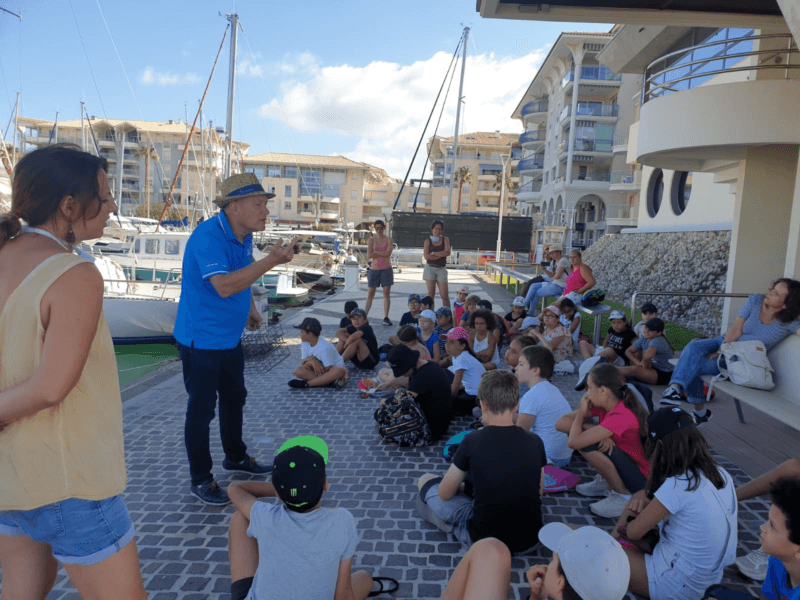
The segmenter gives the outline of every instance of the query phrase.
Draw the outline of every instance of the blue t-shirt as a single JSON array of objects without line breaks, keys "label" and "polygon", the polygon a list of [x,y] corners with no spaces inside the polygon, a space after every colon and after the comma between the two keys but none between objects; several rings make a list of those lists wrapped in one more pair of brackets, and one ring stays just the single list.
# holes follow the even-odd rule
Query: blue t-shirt
[{"label": "blue t-shirt", "polygon": [[673,355],[672,350],[665,338],[661,335],[651,339],[643,337],[638,338],[633,344],[634,348],[639,349],[645,354],[650,347],[656,348],[656,354],[652,360],[652,366],[656,369],[667,372],[672,372],[674,367],[669,361]]},{"label": "blue t-shirt", "polygon": [[427,349],[433,359],[434,353],[434,345],[438,342],[440,342],[439,338],[435,331],[433,332],[427,340],[423,339],[423,334],[420,328],[418,326],[416,329],[421,342]]},{"label": "blue t-shirt", "polygon": [[760,312],[765,296],[761,294],[754,294],[749,297],[747,301],[738,311],[738,316],[744,319],[743,332],[737,341],[759,340],[763,343],[768,351],[789,335],[794,334],[800,329],[800,320],[796,320],[789,323],[785,323],[778,321],[769,324],[765,324],[760,321]]},{"label": "blue t-shirt", "polygon": [[[442,335],[446,335],[452,328],[446,329],[438,325],[436,325],[434,329],[434,334],[438,337]],[[445,346],[446,342],[445,340],[439,339],[440,349],[440,357],[444,357],[446,354],[446,350]]]},{"label": "blue t-shirt", "polygon": [[789,580],[787,570],[781,561],[774,557],[769,556],[768,565],[768,572],[765,580],[762,586],[762,594],[769,600],[800,600],[800,586],[793,588],[789,587],[791,584]]},{"label": "blue t-shirt", "polygon": [[222,298],[210,282],[209,278],[241,269],[252,264],[252,235],[247,235],[241,244],[235,236],[223,210],[217,216],[200,223],[194,230],[186,244],[182,265],[181,293],[173,335],[180,344],[201,349],[221,350],[234,348],[238,345],[248,319],[251,303],[251,292],[249,286],[244,290],[227,298]]}]

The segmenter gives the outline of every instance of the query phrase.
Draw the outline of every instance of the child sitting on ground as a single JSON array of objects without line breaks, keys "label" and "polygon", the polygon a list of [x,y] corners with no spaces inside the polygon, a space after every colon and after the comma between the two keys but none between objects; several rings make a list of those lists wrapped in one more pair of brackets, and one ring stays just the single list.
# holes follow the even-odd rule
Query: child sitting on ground
[{"label": "child sitting on ground", "polygon": [[[364,570],[351,573],[352,561],[359,539],[352,515],[345,508],[321,508],[321,497],[328,488],[326,473],[328,448],[324,441],[314,436],[300,436],[289,440],[279,448],[273,464],[272,483],[252,481],[235,481],[228,486],[228,494],[237,510],[231,518],[229,537],[229,550],[232,600],[265,600],[269,598],[366,598],[373,588],[373,579]],[[260,502],[258,497],[276,497],[280,499],[280,503]]]},{"label": "child sitting on ground", "polygon": [[345,328],[351,324],[349,317],[351,312],[358,307],[358,302],[350,300],[345,302],[344,309],[345,316],[340,320],[339,329]]},{"label": "child sitting on ground", "polygon": [[345,361],[350,360],[356,367],[367,370],[372,369],[378,364],[379,360],[377,340],[373,330],[367,322],[365,310],[356,307],[350,314],[351,325],[336,332],[338,340],[337,350]]},{"label": "child sitting on ground", "polygon": [[451,365],[451,359],[447,354],[444,336],[453,328],[452,313],[451,309],[447,307],[440,307],[436,312],[436,326],[434,331],[439,340],[439,364],[444,367]]},{"label": "child sitting on ground", "polygon": [[469,328],[470,313],[476,311],[478,303],[481,299],[478,295],[470,294],[465,301],[465,309],[458,322],[458,326],[467,329]]},{"label": "child sitting on ground", "polygon": [[674,366],[669,362],[673,355],[671,347],[663,336],[665,324],[660,318],[652,318],[645,323],[644,330],[644,337],[638,338],[626,351],[626,356],[632,365],[619,369],[627,379],[634,378],[649,384],[669,385]]},{"label": "child sitting on ground", "polygon": [[644,324],[652,318],[658,317],[658,308],[652,303],[647,303],[643,304],[641,309],[642,319],[638,322],[636,324],[633,329],[637,337],[643,337],[643,332]]},{"label": "child sitting on ground", "polygon": [[301,349],[301,364],[295,369],[294,374],[295,379],[289,380],[288,385],[294,388],[301,388],[318,387],[328,385],[339,388],[344,386],[348,373],[343,359],[331,342],[320,336],[322,329],[320,322],[316,318],[306,317],[301,324],[293,327],[300,329]]},{"label": "child sitting on ground", "polygon": [[438,363],[440,359],[439,345],[441,341],[435,331],[436,319],[436,315],[432,310],[426,309],[421,312],[418,319],[418,325],[416,331],[420,341],[427,351],[429,358],[424,360],[432,360]]},{"label": "child sitting on ground", "polygon": [[420,306],[422,311],[427,310],[433,310],[434,302],[433,298],[427,295],[422,297],[420,301]]},{"label": "child sitting on ground", "polygon": [[[586,391],[577,410],[560,418],[556,424],[557,430],[568,434],[568,444],[571,449],[577,450],[598,473],[593,481],[576,486],[576,491],[583,496],[607,496],[602,500],[589,505],[590,510],[596,515],[608,518],[616,518],[621,515],[632,494],[644,489],[650,470],[650,463],[645,457],[643,444],[647,437],[647,415],[643,407],[625,384],[625,380],[618,368],[608,364],[598,364],[589,372]],[[599,417],[599,425],[592,426],[586,422],[594,416]]]},{"label": "child sitting on ground", "polygon": [[451,330],[446,337],[446,347],[448,355],[452,357],[452,365],[448,369],[455,375],[451,384],[451,393],[453,397],[453,409],[455,416],[470,415],[475,407],[479,384],[485,369],[483,365],[477,358],[469,345],[469,334],[465,329],[458,327]]},{"label": "child sitting on ground", "polygon": [[408,297],[408,305],[409,311],[402,315],[399,325],[401,326],[409,324],[413,325],[417,325],[417,319],[422,309],[421,310],[420,296],[417,294],[410,294]]},{"label": "child sitting on ground", "polygon": [[[418,506],[424,519],[453,532],[462,545],[468,548],[476,541],[493,536],[506,544],[513,554],[530,549],[538,543],[537,535],[542,526],[542,519],[540,490],[543,466],[547,463],[544,446],[539,437],[514,425],[513,418],[519,403],[519,391],[517,379],[510,372],[497,370],[485,374],[481,380],[478,393],[484,427],[466,436],[460,445],[444,478],[431,474],[424,475],[419,479],[420,499]],[[458,492],[468,473],[472,476],[474,500]]]},{"label": "child sitting on ground", "polygon": [[492,313],[495,322],[495,326],[494,330],[490,330],[490,332],[495,339],[498,350],[501,348],[505,335],[506,327],[506,323],[504,319],[501,315],[492,312],[493,310],[493,303],[487,299],[482,299],[477,306],[478,310],[486,310]]},{"label": "child sitting on ground", "polygon": [[561,324],[559,320],[560,313],[560,309],[554,305],[550,305],[542,311],[541,316],[544,325],[544,329],[541,333],[535,329],[531,332],[531,336],[538,340],[538,343],[552,351],[557,363],[562,361],[571,359],[573,352],[572,338]]},{"label": "child sitting on ground", "polygon": [[762,594],[769,600],[800,600],[800,478],[781,478],[771,486],[772,505],[770,509],[768,521],[761,526],[761,540],[764,553],[769,555],[768,572],[762,588]]},{"label": "child sitting on ground", "polygon": [[571,337],[573,342],[573,348],[578,348],[580,337],[582,321],[582,317],[573,301],[567,298],[562,300],[560,307],[561,313],[559,320]]},{"label": "child sitting on ground", "polygon": [[566,434],[555,429],[558,420],[571,412],[570,406],[560,391],[551,382],[555,365],[553,354],[548,349],[538,346],[530,346],[522,349],[515,375],[521,383],[526,383],[530,388],[521,399],[515,424],[525,430],[537,434],[543,441],[548,461],[558,467],[564,467],[569,463],[573,451],[568,446]]},{"label": "child sitting on ground", "polygon": [[[609,314],[610,326],[602,347],[595,348],[587,340],[580,340],[579,345],[580,353],[585,360],[593,356],[601,356],[607,362],[621,368],[626,365],[626,351],[633,343],[637,337],[629,325],[624,311],[616,309]],[[579,390],[583,387],[575,387]]]},{"label": "child sitting on ground", "polygon": [[527,336],[518,336],[509,343],[509,346],[504,356],[504,359],[507,365],[515,372],[523,349],[529,346],[536,346],[537,342],[533,337]]},{"label": "child sitting on ground", "polygon": [[506,333],[508,337],[517,334],[519,327],[527,315],[525,308],[525,301],[523,296],[516,296],[512,302],[510,312],[506,314],[504,318],[507,328]]},{"label": "child sitting on ground", "polygon": [[[398,328],[396,334],[389,337],[389,343],[391,346],[404,345],[413,350],[420,352],[421,357],[426,360],[430,360],[430,354],[427,348],[421,341],[418,332],[418,328],[413,325],[405,325]],[[382,350],[387,352],[391,350],[388,345],[382,346]]]},{"label": "child sitting on ground", "polygon": [[[709,452],[707,444],[691,416],[677,407],[658,409],[647,418],[651,469],[646,488],[635,494],[619,520],[614,536],[620,538],[629,560],[631,571],[630,592],[655,600],[699,600],[708,586],[721,582],[724,567],[734,562],[737,544],[737,503],[733,480],[729,474],[719,466]],[[659,534],[657,542],[648,534],[656,526]]]},{"label": "child sitting on ground", "polygon": [[471,330],[469,340],[470,346],[475,355],[487,371],[496,369],[499,362],[499,356],[498,347],[493,333],[496,327],[493,313],[488,310],[476,310],[470,314],[470,326]]}]

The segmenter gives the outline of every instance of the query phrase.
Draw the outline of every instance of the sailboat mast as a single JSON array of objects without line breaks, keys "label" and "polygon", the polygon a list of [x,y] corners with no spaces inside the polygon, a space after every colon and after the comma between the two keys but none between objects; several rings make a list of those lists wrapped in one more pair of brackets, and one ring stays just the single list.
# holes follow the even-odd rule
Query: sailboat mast
[{"label": "sailboat mast", "polygon": [[231,24],[232,34],[230,45],[230,53],[229,76],[226,133],[226,150],[223,181],[231,175],[233,125],[234,101],[236,70],[237,41],[238,37],[238,15],[234,13],[226,16],[228,16]]},{"label": "sailboat mast", "polygon": [[448,214],[452,214],[452,199],[455,180],[456,161],[458,146],[458,135],[460,123],[461,103],[463,96],[463,88],[465,72],[466,59],[468,36],[470,31],[469,27],[464,27],[464,41],[461,72],[457,104],[453,149],[452,165],[450,175],[450,182],[448,194]]}]

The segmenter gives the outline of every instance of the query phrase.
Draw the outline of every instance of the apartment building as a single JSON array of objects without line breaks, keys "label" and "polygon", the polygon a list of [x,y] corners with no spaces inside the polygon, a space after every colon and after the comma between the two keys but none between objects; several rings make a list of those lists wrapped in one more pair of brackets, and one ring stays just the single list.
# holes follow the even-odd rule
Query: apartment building
[{"label": "apartment building", "polygon": [[[20,117],[18,124],[22,128],[21,147],[23,151],[55,143],[73,143],[94,154],[98,152],[109,161],[109,181],[122,215],[130,215],[149,198],[152,203],[164,203],[177,172],[178,176],[172,195],[172,204],[188,210],[195,206],[202,207],[204,199],[213,199],[221,183],[225,153],[224,129],[211,126],[204,129],[195,129],[185,158],[179,172],[180,160],[184,150],[190,127],[179,120],[163,122],[90,118],[84,121],[74,120],[59,122]],[[233,171],[237,171],[243,157],[249,148],[249,144],[233,141]],[[206,202],[207,209],[214,209]]]},{"label": "apartment building", "polygon": [[255,173],[266,190],[276,194],[269,204],[272,219],[279,222],[310,226],[322,224],[335,228],[342,221],[356,225],[376,220],[382,212],[371,210],[380,206],[365,204],[365,192],[371,166],[340,156],[325,156],[279,153],[265,153],[244,157],[244,171]]},{"label": "apartment building", "polygon": [[624,77],[598,62],[597,55],[612,37],[610,33],[565,32],[558,38],[511,116],[523,122],[526,131],[518,138],[524,154],[516,167],[522,179],[517,198],[521,214],[532,216],[536,224],[536,246],[557,242],[580,248],[588,247],[601,236],[635,224],[640,172],[636,165],[629,164],[626,152],[626,131],[634,117],[634,96],[638,88],[638,77]]},{"label": "apartment building", "polygon": [[[521,149],[518,143],[519,135],[496,131],[468,133],[459,136],[454,170],[452,161],[454,148],[453,137],[433,136],[427,143],[430,170],[432,174],[430,187],[420,187],[420,199],[416,202],[419,211],[423,191],[429,192],[430,201],[422,202],[422,207],[436,213],[477,212],[498,215],[504,157],[508,155],[506,194],[504,200],[504,216],[518,216],[516,187],[520,184],[516,166],[521,156]],[[454,171],[456,175],[451,205],[448,204],[449,186]],[[404,205],[403,210],[411,209]]]}]

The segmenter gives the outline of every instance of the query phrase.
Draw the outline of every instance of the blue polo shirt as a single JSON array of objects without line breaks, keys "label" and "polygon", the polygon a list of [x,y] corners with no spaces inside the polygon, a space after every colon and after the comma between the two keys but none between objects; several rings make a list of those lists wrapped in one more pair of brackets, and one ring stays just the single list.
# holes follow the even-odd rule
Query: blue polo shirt
[{"label": "blue polo shirt", "polygon": [[194,230],[186,244],[182,265],[181,293],[174,331],[174,338],[183,345],[201,349],[222,350],[236,347],[246,326],[251,304],[251,292],[249,288],[223,299],[209,281],[210,277],[235,271],[250,265],[252,261],[252,236],[248,234],[242,244],[236,238],[224,213],[220,211],[218,215],[199,224]]}]

